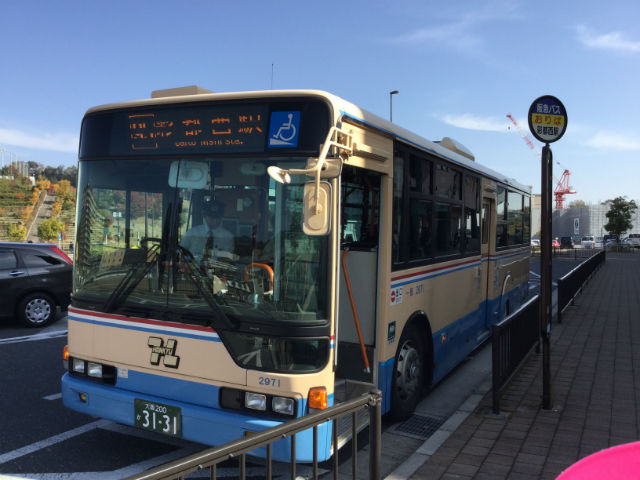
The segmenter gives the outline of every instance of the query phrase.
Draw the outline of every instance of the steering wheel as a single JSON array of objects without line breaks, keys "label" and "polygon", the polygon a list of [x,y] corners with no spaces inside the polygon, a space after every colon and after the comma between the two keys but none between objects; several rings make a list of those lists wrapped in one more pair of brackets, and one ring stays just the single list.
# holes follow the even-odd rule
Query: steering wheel
[{"label": "steering wheel", "polygon": [[248,282],[250,278],[250,273],[253,269],[258,268],[266,270],[269,275],[270,286],[270,290],[273,291],[273,280],[274,274],[273,269],[268,265],[263,263],[253,262],[246,267],[244,274],[244,281]]}]

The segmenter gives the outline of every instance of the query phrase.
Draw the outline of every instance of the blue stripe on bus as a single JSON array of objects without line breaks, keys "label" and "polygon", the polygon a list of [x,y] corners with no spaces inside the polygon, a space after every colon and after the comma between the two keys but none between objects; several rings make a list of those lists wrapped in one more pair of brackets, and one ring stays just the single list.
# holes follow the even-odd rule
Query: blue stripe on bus
[{"label": "blue stripe on bus", "polygon": [[405,275],[400,279],[391,281],[391,288],[394,288],[416,282],[448,274],[470,268],[477,267],[485,262],[491,261],[495,262],[523,254],[524,253],[521,249],[520,251],[499,255],[492,257],[483,257],[482,259],[467,261],[463,264],[453,265],[432,271],[427,271],[423,273],[418,272],[418,273],[411,275]]},{"label": "blue stripe on bus", "polygon": [[462,265],[456,268],[452,268],[432,273],[416,274],[420,276],[410,277],[405,280],[393,281],[391,283],[391,288],[393,288],[428,279],[450,274],[451,273],[473,267],[476,267],[482,262],[478,261],[472,263],[468,265]]},{"label": "blue stripe on bus", "polygon": [[164,330],[157,328],[149,328],[138,326],[118,324],[115,324],[111,322],[105,322],[93,319],[88,319],[80,318],[70,315],[69,319],[74,321],[122,329],[140,331],[150,333],[163,334],[188,338],[218,342],[222,342],[219,337],[206,336],[194,334],[185,333],[182,331],[168,330]]}]

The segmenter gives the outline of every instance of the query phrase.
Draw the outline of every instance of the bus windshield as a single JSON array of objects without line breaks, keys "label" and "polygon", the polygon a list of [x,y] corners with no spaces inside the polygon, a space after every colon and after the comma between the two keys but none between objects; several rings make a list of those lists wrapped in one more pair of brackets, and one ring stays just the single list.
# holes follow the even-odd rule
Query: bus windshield
[{"label": "bus windshield", "polygon": [[277,165],[283,168],[303,168],[307,158],[213,158],[180,159],[174,158],[91,160],[80,161],[74,301],[99,311],[157,318],[180,322],[208,324],[219,330],[261,331],[281,335],[277,330],[296,325],[326,325],[328,245],[327,237],[309,237],[302,232],[302,200],[305,177],[294,177],[289,185],[276,184],[266,173],[267,166]]}]

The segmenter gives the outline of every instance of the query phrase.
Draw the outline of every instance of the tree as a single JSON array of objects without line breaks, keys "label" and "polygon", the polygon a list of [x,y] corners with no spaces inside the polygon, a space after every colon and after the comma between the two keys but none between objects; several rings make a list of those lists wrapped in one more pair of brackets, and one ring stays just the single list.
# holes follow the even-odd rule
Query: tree
[{"label": "tree", "polygon": [[65,226],[63,222],[53,218],[48,219],[44,219],[41,223],[38,228],[38,236],[45,241],[49,241],[57,237],[59,233],[63,231]]},{"label": "tree", "polygon": [[570,201],[569,206],[571,208],[576,207],[586,207],[586,205],[585,201],[581,200],[575,200],[571,202]]},{"label": "tree", "polygon": [[26,236],[27,231],[25,226],[21,224],[14,224],[16,223],[8,225],[8,236],[11,241],[24,241]]},{"label": "tree", "polygon": [[638,207],[634,200],[627,201],[625,197],[617,197],[604,203],[610,203],[610,207],[606,215],[608,222],[604,227],[605,230],[610,233],[618,236],[618,238],[632,228],[633,226],[631,219],[632,215]]}]

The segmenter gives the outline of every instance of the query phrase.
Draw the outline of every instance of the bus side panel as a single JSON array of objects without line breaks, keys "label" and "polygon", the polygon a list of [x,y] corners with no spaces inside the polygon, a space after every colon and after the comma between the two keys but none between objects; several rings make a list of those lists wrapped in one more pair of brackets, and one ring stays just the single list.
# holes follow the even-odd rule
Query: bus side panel
[{"label": "bus side panel", "polygon": [[490,324],[494,324],[504,319],[507,313],[512,313],[527,299],[529,292],[530,258],[529,247],[512,250],[508,250],[491,255],[490,262],[489,308],[490,316]]},{"label": "bus side panel", "polygon": [[[433,342],[434,368],[433,382],[438,381],[483,340],[486,307],[484,286],[481,274],[481,256],[458,259],[442,264],[429,265],[402,272],[394,272],[388,295],[388,323],[395,323],[395,335],[386,339],[386,358],[382,358],[379,367],[378,385],[384,393],[383,410],[387,412],[390,405],[390,393],[396,351],[399,346],[400,337],[408,319],[416,312],[424,312],[430,324],[432,338],[425,338],[425,342]],[[425,335],[428,328],[425,324]]]}]

